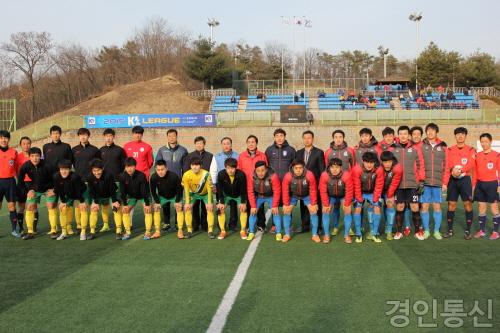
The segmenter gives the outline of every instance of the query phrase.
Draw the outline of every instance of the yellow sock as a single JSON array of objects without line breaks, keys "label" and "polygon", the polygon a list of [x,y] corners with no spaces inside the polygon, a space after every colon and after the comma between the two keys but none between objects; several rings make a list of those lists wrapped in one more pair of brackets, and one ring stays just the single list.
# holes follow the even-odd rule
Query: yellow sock
[{"label": "yellow sock", "polygon": [[71,229],[71,227],[73,220],[74,209],[71,207],[67,207],[66,210],[66,216],[67,226],[69,225]]},{"label": "yellow sock", "polygon": [[124,214],[122,215],[122,219],[125,230],[126,233],[129,234],[131,233],[131,217],[129,212],[128,214]]},{"label": "yellow sock", "polygon": [[104,226],[108,226],[109,228],[109,205],[104,205],[103,204],[101,213],[103,224]]},{"label": "yellow sock", "polygon": [[223,213],[218,214],[218,222],[220,230],[221,231],[225,231],[225,230],[226,219],[225,212],[221,212]]},{"label": "yellow sock", "polygon": [[208,232],[213,232],[214,222],[214,213],[212,212],[208,212],[207,210],[207,216]]},{"label": "yellow sock", "polygon": [[156,211],[153,216],[155,231],[156,233],[160,233],[161,231],[161,213],[160,211]]},{"label": "yellow sock", "polygon": [[192,232],[192,211],[186,211],[185,214],[185,220],[188,232]]},{"label": "yellow sock", "polygon": [[74,214],[76,222],[77,229],[80,229],[81,227],[81,214],[80,210],[78,206],[77,205],[74,209]]},{"label": "yellow sock", "polygon": [[177,212],[176,214],[177,220],[177,224],[178,230],[182,230],[184,225],[184,213],[182,212]]},{"label": "yellow sock", "polygon": [[122,214],[121,210],[116,211],[118,212],[113,212],[114,220],[116,228],[116,233],[121,233],[122,231]]},{"label": "yellow sock", "polygon": [[49,222],[51,230],[50,232],[54,233],[57,232],[57,209],[55,208],[51,209],[49,209],[48,212]]},{"label": "yellow sock", "polygon": [[33,211],[29,211],[27,210],[25,214],[25,220],[29,235],[34,233],[34,226],[35,212]]},{"label": "yellow sock", "polygon": [[60,224],[62,232],[63,233],[65,234],[67,231],[66,226],[67,228],[67,221],[66,208],[63,208],[60,213],[60,218],[59,216]]},{"label": "yellow sock", "polygon": [[82,233],[83,234],[87,233],[86,232],[86,229],[88,225],[89,215],[87,210],[79,210],[80,214],[80,225]]},{"label": "yellow sock", "polygon": [[240,212],[240,223],[241,231],[245,231],[247,226],[247,220],[248,216],[247,212]]},{"label": "yellow sock", "polygon": [[95,233],[96,226],[98,221],[98,212],[96,212],[92,211],[90,214],[90,232],[91,234]]},{"label": "yellow sock", "polygon": [[149,234],[151,232],[153,221],[153,217],[151,213],[147,214],[145,214],[145,232]]}]

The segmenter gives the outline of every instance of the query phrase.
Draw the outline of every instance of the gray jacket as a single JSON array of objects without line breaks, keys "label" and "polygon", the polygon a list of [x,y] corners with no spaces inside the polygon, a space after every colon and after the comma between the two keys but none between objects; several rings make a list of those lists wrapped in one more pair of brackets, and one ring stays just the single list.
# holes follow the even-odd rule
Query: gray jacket
[{"label": "gray jacket", "polygon": [[165,160],[167,165],[168,169],[176,174],[181,178],[183,174],[186,170],[183,169],[184,164],[184,160],[188,153],[187,149],[180,145],[176,145],[173,149],[167,145],[160,148],[158,152],[155,160]]}]

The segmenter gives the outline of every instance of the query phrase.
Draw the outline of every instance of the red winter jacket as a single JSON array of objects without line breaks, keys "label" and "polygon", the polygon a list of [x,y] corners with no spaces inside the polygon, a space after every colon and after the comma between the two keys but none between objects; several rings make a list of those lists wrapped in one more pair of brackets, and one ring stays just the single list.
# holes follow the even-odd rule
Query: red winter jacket
[{"label": "red winter jacket", "polygon": [[[352,176],[354,187],[354,196],[357,202],[362,202],[363,200],[362,196],[363,192],[363,185],[367,185],[369,187],[373,187],[373,191],[367,193],[373,193],[373,202],[378,202],[381,196],[383,190],[384,184],[384,172],[382,167],[377,167],[373,170],[369,172],[365,170],[363,166],[357,165],[352,169]],[[363,176],[368,176],[367,179],[368,183],[363,183]]]},{"label": "red winter jacket", "polygon": [[[283,203],[286,207],[290,205],[291,198],[293,194],[291,192],[291,186],[293,178],[297,178],[291,172],[287,172],[284,177],[282,184],[282,193]],[[305,170],[305,181],[307,181],[309,189],[309,193],[310,201],[311,205],[317,205],[317,183],[313,173],[311,171]]]},{"label": "red winter jacket", "polygon": [[388,198],[393,198],[398,187],[401,181],[403,173],[403,170],[400,164],[395,164],[392,169],[388,173],[384,168],[384,188],[383,192],[386,196]]},{"label": "red winter jacket", "polygon": [[[269,168],[267,173],[264,179],[269,181],[272,189],[272,208],[278,207],[280,202],[281,194],[281,183],[277,174],[270,169]],[[256,198],[259,197],[259,194],[255,192],[255,188],[262,180],[258,178],[254,171],[251,176],[247,178],[247,182],[248,200],[250,204],[251,208],[258,208],[256,202]]]},{"label": "red winter jacket", "polygon": [[249,151],[247,150],[246,150],[240,154],[239,155],[238,160],[238,164],[237,168],[243,171],[248,179],[252,179],[253,173],[255,169],[255,163],[259,161],[263,161],[267,163],[268,163],[266,156],[262,151],[256,150],[254,155],[250,155]]},{"label": "red winter jacket", "polygon": [[353,183],[350,171],[343,171],[340,175],[336,177],[332,175],[329,171],[324,171],[321,175],[319,182],[319,192],[323,207],[329,206],[330,196],[328,192],[328,188],[329,182],[332,182],[332,186],[337,185],[339,181],[343,182],[343,185],[345,189],[344,200],[344,206],[347,207],[351,206],[353,198],[354,193]]}]

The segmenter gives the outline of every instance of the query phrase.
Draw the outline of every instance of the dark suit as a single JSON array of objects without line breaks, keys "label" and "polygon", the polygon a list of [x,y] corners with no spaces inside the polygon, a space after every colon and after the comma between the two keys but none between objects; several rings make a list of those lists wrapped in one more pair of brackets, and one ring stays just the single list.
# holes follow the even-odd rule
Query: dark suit
[{"label": "dark suit", "polygon": [[[325,169],[324,154],[323,150],[313,146],[306,161],[306,152],[304,147],[296,152],[296,158],[302,160],[306,163],[305,168],[313,173],[316,179],[317,185],[319,185],[319,181],[321,174]],[[310,223],[310,215],[308,210],[302,201],[300,207],[301,214],[302,228],[304,232],[309,230]],[[319,226],[321,227],[322,216],[321,211],[321,201],[318,194],[318,218]]]}]

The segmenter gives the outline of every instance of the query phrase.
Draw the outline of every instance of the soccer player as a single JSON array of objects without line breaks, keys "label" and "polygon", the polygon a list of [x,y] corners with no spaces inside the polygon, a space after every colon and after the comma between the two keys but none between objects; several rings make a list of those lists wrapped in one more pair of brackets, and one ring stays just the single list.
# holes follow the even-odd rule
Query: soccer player
[{"label": "soccer player", "polygon": [[381,196],[384,185],[384,175],[383,168],[379,166],[377,153],[368,151],[363,154],[363,164],[355,166],[352,170],[352,175],[354,188],[355,208],[353,216],[354,220],[356,236],[356,242],[361,244],[362,240],[361,228],[362,220],[361,212],[365,201],[368,202],[369,207],[373,212],[372,221],[370,221],[370,233],[367,239],[370,239],[377,243],[381,242],[378,233],[381,216],[380,205],[379,200]]},{"label": "soccer player", "polygon": [[67,226],[69,212],[75,201],[79,202],[81,218],[81,228],[85,230],[88,219],[87,204],[88,198],[84,197],[84,195],[87,191],[87,186],[82,180],[80,176],[71,170],[72,166],[72,162],[69,160],[61,160],[58,165],[60,171],[54,175],[54,192],[59,199],[59,205],[61,234],[57,238],[57,240],[63,240],[73,233],[72,228]]},{"label": "soccer player", "polygon": [[[90,132],[87,128],[80,128],[77,132],[79,139],[79,144],[72,148],[74,170],[77,175],[79,175],[82,181],[87,184],[91,174],[90,162],[95,159],[100,159],[101,155],[100,150],[89,142]],[[82,222],[79,217],[88,217],[88,211],[85,215],[80,212],[81,205],[75,205],[75,216],[77,232],[81,231]],[[67,228],[71,228],[71,221],[67,221]],[[84,198],[88,199],[89,194],[84,192]],[[81,237],[85,238],[85,232],[81,232]],[[84,221],[83,224],[87,225],[89,221]]]},{"label": "soccer player", "polygon": [[378,143],[378,148],[380,154],[384,151],[391,151],[394,149],[395,145],[395,133],[394,129],[390,127],[387,127],[383,129],[382,133],[383,139],[382,141]]},{"label": "soccer player", "polygon": [[161,234],[161,210],[166,211],[165,206],[174,205],[176,212],[177,227],[178,233],[177,237],[180,239],[184,238],[183,234],[184,216],[182,209],[182,200],[183,190],[180,177],[174,172],[169,169],[166,161],[162,160],[157,160],[155,164],[155,173],[151,176],[150,187],[153,200],[153,220],[156,231],[151,238],[159,238]]},{"label": "soccer player", "polygon": [[410,129],[410,133],[412,144],[419,148],[421,148],[420,147],[422,143],[422,139],[424,131],[422,127],[418,126],[415,126]]},{"label": "soccer player", "polygon": [[183,174],[182,182],[184,189],[184,199],[185,203],[184,207],[185,211],[185,218],[187,226],[187,233],[186,238],[191,238],[192,234],[192,223],[193,217],[192,215],[193,203],[198,200],[206,207],[207,215],[207,228],[209,239],[215,239],[215,236],[213,232],[214,222],[214,208],[213,201],[212,182],[210,174],[207,170],[202,169],[202,162],[199,158],[195,157],[190,160],[190,169]]},{"label": "soccer player", "polygon": [[288,173],[292,162],[295,158],[296,150],[288,144],[288,142],[286,139],[286,133],[283,129],[279,128],[274,131],[274,143],[267,148],[265,152],[269,165],[278,175],[281,181],[284,177]]},{"label": "soccer player", "polygon": [[356,164],[361,165],[363,164],[362,156],[363,156],[365,152],[374,152],[378,157],[379,151],[378,143],[372,133],[372,130],[368,128],[363,128],[359,131],[360,141],[354,149],[355,153],[355,160]]},{"label": "soccer player", "polygon": [[283,215],[284,229],[285,227],[283,242],[288,242],[291,238],[291,216],[293,208],[299,201],[303,201],[310,213],[311,225],[312,241],[319,244],[321,240],[318,234],[318,217],[317,213],[318,207],[317,203],[318,195],[318,188],[316,179],[311,171],[306,170],[304,161],[296,159],[291,162],[291,171],[285,174],[282,183]]},{"label": "soccer player", "polygon": [[2,162],[0,165],[0,210],[5,196],[8,206],[9,216],[12,228],[11,235],[17,238],[21,237],[17,230],[17,221],[16,202],[17,186],[15,177],[17,169],[16,163],[18,154],[16,150],[9,147],[10,133],[4,130],[0,130],[0,161]]},{"label": "soccer player", "polygon": [[132,141],[125,144],[123,148],[127,156],[135,159],[137,163],[136,167],[137,171],[141,172],[145,175],[147,180],[149,180],[150,174],[150,170],[153,165],[153,151],[152,146],[142,140],[144,133],[144,128],[141,126],[134,126],[132,129]]},{"label": "soccer player", "polygon": [[[49,163],[41,158],[42,152],[38,147],[31,147],[29,153],[29,161],[25,162],[21,167],[18,174],[19,185],[27,190],[26,212],[26,218],[27,234],[22,238],[26,240],[33,239],[36,231],[35,226],[35,213],[37,210],[37,206],[40,202],[43,195],[47,205],[50,228],[49,234],[53,240],[57,238],[57,207],[56,209],[57,199],[54,191],[53,176],[55,171]],[[29,177],[30,181],[26,182],[26,177]]]},{"label": "soccer player", "polygon": [[247,180],[244,172],[238,169],[237,168],[237,159],[230,157],[224,161],[225,168],[218,173],[217,187],[216,196],[217,200],[218,220],[220,231],[218,239],[223,240],[227,235],[225,228],[225,210],[232,200],[240,212],[240,238],[246,240],[247,236],[246,230],[247,218],[247,212],[246,208],[247,200]]},{"label": "soccer player", "polygon": [[[384,187],[382,192],[382,196],[385,206],[385,213],[386,221],[385,232],[387,240],[394,240],[393,231],[394,220],[396,215],[395,204],[395,193],[401,181],[403,170],[400,164],[399,164],[391,151],[385,151],[381,153],[380,158],[384,174]],[[397,232],[399,233],[398,237],[402,236],[401,232],[398,228]]]},{"label": "soccer player", "polygon": [[[413,222],[415,230],[415,237],[419,239],[423,239],[423,233],[421,229],[421,218],[419,210],[419,197],[423,188],[425,176],[425,171],[422,153],[420,149],[413,145],[412,141],[410,141],[410,130],[408,126],[399,126],[398,131],[399,141],[392,152],[403,169],[403,173],[401,181],[395,195],[396,207],[396,224],[399,231],[403,226],[405,212],[405,208],[410,207],[411,213],[411,218]],[[411,234],[409,226],[405,226],[403,234],[407,237]],[[399,240],[402,236],[398,231],[394,237]]]},{"label": "soccer player", "polygon": [[258,210],[267,203],[268,207],[272,210],[273,221],[276,231],[276,241],[282,241],[281,226],[281,218],[279,214],[279,205],[281,198],[281,183],[277,174],[272,169],[268,167],[265,161],[260,160],[255,163],[255,169],[251,177],[247,178],[248,186],[247,184],[248,198],[250,203],[249,232],[247,240],[252,241],[255,237]]},{"label": "soccer player", "polygon": [[447,167],[451,175],[444,183],[447,187],[447,199],[448,203],[447,220],[448,227],[446,232],[442,237],[449,238],[453,236],[453,224],[459,195],[462,200],[465,212],[466,228],[464,235],[464,239],[468,240],[472,239],[471,229],[473,218],[472,191],[475,184],[475,165],[476,149],[465,144],[466,139],[468,132],[466,128],[462,127],[458,127],[454,131],[456,142],[454,146],[448,148],[448,163]]},{"label": "soccer player", "polygon": [[73,155],[72,150],[70,145],[61,141],[62,130],[60,126],[55,125],[50,128],[49,133],[52,142],[44,144],[42,149],[43,153],[43,158],[49,165],[53,170],[58,171],[58,165],[61,160],[68,160],[73,162]]},{"label": "soccer player", "polygon": [[101,208],[101,212],[103,224],[103,228],[100,230],[109,230],[109,211],[110,203],[112,206],[116,230],[117,239],[121,239],[121,230],[122,218],[118,194],[118,188],[113,175],[104,170],[104,162],[99,159],[93,159],[90,163],[91,174],[88,181],[90,208],[90,234],[86,237],[86,229],[82,228],[80,238],[82,240],[91,240],[95,238],[96,229],[98,218],[99,209]]},{"label": "soccer player", "polygon": [[323,217],[322,222],[324,235],[322,241],[324,243],[330,243],[330,216],[334,209],[334,207],[342,205],[344,213],[344,242],[348,244],[353,243],[349,234],[352,222],[352,212],[351,208],[353,196],[353,185],[351,175],[348,170],[343,170],[343,162],[339,157],[335,157],[329,160],[326,170],[321,175],[319,182],[319,192],[322,203]]},{"label": "soccer player", "polygon": [[442,240],[440,229],[442,218],[441,206],[442,198],[442,191],[446,190],[446,182],[449,178],[449,171],[447,167],[447,147],[446,143],[438,138],[439,128],[435,123],[430,123],[425,127],[426,137],[422,142],[421,150],[424,162],[425,176],[423,193],[420,198],[421,206],[421,215],[424,232],[423,236],[424,240],[430,237],[430,221],[429,208],[431,204],[433,208],[434,228],[433,237],[438,240]]},{"label": "soccer player", "polygon": [[[25,235],[23,223],[27,197],[27,189],[25,185],[21,186],[21,183],[18,181],[16,196],[18,209],[17,210],[17,219],[19,232],[21,235]],[[21,149],[17,156],[16,163],[17,170],[15,171],[17,176],[21,167],[25,162],[29,161],[29,151],[31,147],[31,139],[25,136],[20,139],[19,145]],[[30,181],[29,176],[25,176],[25,183]]]},{"label": "soccer player", "polygon": [[500,177],[500,154],[491,148],[492,138],[491,134],[487,133],[480,134],[480,143],[483,151],[477,153],[475,161],[476,166],[477,182],[474,192],[474,201],[478,201],[478,219],[480,228],[474,236],[477,239],[486,237],[486,215],[488,203],[493,217],[493,230],[489,238],[491,240],[497,240],[499,237],[499,228],[500,218],[498,206],[500,186],[499,181]]},{"label": "soccer player", "polygon": [[122,212],[122,219],[125,230],[125,232],[122,236],[122,240],[129,240],[131,237],[131,216],[133,209],[139,201],[143,201],[143,209],[145,221],[145,229],[144,240],[148,240],[151,239],[151,231],[153,220],[151,206],[149,184],[145,174],[137,169],[138,162],[132,157],[128,157],[125,161],[125,170],[119,177]]}]

